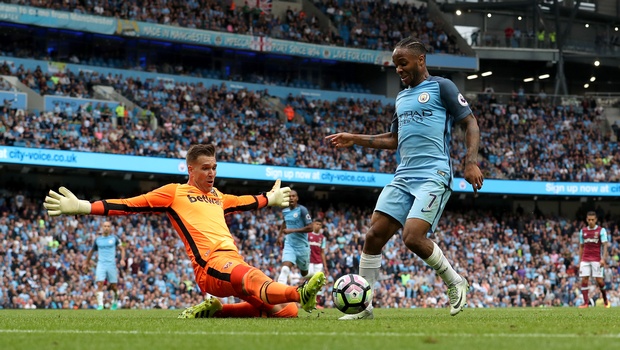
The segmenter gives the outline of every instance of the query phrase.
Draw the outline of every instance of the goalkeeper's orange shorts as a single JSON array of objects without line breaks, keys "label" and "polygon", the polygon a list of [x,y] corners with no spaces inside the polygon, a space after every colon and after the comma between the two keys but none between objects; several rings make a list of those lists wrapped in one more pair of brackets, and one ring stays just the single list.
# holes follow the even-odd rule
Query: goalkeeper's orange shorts
[{"label": "goalkeeper's orange shorts", "polygon": [[205,268],[199,266],[195,268],[195,275],[196,281],[203,293],[208,293],[214,296],[221,297],[235,296],[245,300],[242,294],[236,291],[231,281],[231,275],[233,270],[238,266],[244,266],[248,269],[254,268],[245,262],[239,253],[231,250],[232,251],[218,251],[211,253]]},{"label": "goalkeeper's orange shorts", "polygon": [[[206,269],[199,266],[195,268],[195,277],[197,282],[203,293],[208,293],[214,296],[221,297],[225,297],[234,296],[247,302],[257,309],[266,314],[271,314],[274,306],[261,300],[260,296],[247,294],[242,289],[242,281],[244,276],[252,270],[261,271],[256,268],[246,263],[238,252],[234,251],[215,251],[208,259]],[[297,317],[297,307],[295,303],[288,303],[285,307],[271,316],[273,317]],[[264,280],[272,281],[269,277],[260,272]],[[253,283],[263,283],[260,280]]]}]

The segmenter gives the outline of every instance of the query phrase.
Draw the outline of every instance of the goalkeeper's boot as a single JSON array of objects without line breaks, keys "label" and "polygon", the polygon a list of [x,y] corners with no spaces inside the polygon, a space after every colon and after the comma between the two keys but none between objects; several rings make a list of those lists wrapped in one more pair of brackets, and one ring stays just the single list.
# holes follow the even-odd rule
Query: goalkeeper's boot
[{"label": "goalkeeper's boot", "polygon": [[370,306],[361,312],[356,314],[351,314],[345,315],[339,318],[339,320],[348,320],[369,319],[374,319],[373,309],[372,305],[368,305]]},{"label": "goalkeeper's boot", "polygon": [[110,310],[117,310],[118,306],[118,302],[116,301],[114,301],[111,305]]},{"label": "goalkeeper's boot", "polygon": [[318,293],[326,283],[326,279],[323,272],[317,272],[308,280],[304,284],[297,288],[297,290],[300,296],[300,303],[302,308],[307,312],[312,312],[316,307],[316,297]]},{"label": "goalkeeper's boot", "polygon": [[182,312],[178,316],[178,318],[211,318],[214,314],[222,309],[222,305],[219,299],[215,298],[209,298],[194,306],[187,308]]},{"label": "goalkeeper's boot", "polygon": [[605,308],[611,308],[611,303],[608,299],[607,301],[604,305]]},{"label": "goalkeeper's boot", "polygon": [[98,305],[96,309],[97,310],[99,311],[104,310],[104,306],[102,305]]},{"label": "goalkeeper's boot", "polygon": [[455,284],[451,286],[448,290],[448,294],[451,307],[450,314],[452,316],[454,316],[461,312],[466,305],[467,297],[466,295],[469,289],[469,285],[467,281],[463,276],[462,281]]}]

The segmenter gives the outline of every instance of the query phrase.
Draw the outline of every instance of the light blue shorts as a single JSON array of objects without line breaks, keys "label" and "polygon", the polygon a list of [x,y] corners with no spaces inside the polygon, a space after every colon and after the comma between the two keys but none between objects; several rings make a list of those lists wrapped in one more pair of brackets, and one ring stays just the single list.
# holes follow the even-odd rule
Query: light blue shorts
[{"label": "light blue shorts", "polygon": [[375,210],[387,214],[400,222],[403,228],[407,219],[412,218],[422,219],[431,225],[430,232],[435,230],[442,213],[450,196],[452,191],[448,186],[437,180],[429,179],[396,178],[383,189],[377,201]]},{"label": "light blue shorts", "polygon": [[305,247],[295,247],[285,242],[283,251],[282,256],[282,261],[284,262],[286,261],[294,263],[301,271],[309,271],[309,265],[310,249],[309,245]]},{"label": "light blue shorts", "polygon": [[108,283],[112,284],[112,283],[116,284],[118,281],[118,271],[116,266],[107,264],[103,265],[98,263],[96,267],[95,278],[95,282],[101,282],[107,279]]}]

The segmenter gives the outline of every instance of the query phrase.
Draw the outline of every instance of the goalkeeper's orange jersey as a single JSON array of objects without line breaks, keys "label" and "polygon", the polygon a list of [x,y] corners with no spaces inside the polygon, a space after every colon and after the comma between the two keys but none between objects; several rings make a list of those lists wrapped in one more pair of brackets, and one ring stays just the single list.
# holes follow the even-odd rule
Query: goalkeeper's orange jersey
[{"label": "goalkeeper's orange jersey", "polygon": [[224,194],[215,188],[208,194],[189,184],[168,184],[145,194],[127,199],[111,199],[92,202],[91,214],[108,216],[117,215],[124,215],[147,212],[165,212],[184,243],[188,254],[195,268],[199,265],[204,268],[210,253],[219,250],[230,250],[239,252],[225,221],[225,215],[234,212],[251,210],[261,208],[267,205],[267,199],[264,195],[256,196],[251,195],[237,196]]}]

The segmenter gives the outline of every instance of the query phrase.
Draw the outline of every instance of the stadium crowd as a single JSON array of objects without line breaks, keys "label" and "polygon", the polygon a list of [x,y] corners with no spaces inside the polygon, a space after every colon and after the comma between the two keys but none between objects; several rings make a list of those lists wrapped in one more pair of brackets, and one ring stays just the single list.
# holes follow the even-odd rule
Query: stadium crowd
[{"label": "stadium crowd", "polygon": [[[583,304],[578,276],[578,231],[583,225],[583,220],[547,217],[538,212],[525,213],[519,208],[514,212],[495,216],[488,212],[446,212],[432,238],[440,245],[457,270],[467,276],[470,283],[469,307],[576,306]],[[94,216],[49,218],[42,207],[42,193],[26,190],[13,193],[5,189],[0,194],[0,308],[95,308],[94,270],[87,274],[81,272],[88,252],[104,218]],[[195,284],[192,267],[180,240],[164,215],[111,217],[115,233],[126,248],[126,267],[120,270],[119,288],[122,308],[147,308],[180,309],[200,301],[202,296]],[[448,302],[445,286],[430,267],[410,253],[397,235],[383,249],[382,275],[377,284],[375,305],[386,308],[427,308],[444,307]],[[328,281],[325,306],[331,307],[330,284],[343,273],[356,272],[365,235],[369,227],[370,209],[344,203],[322,208],[311,202],[305,202],[315,217],[324,220],[323,232],[327,238],[326,252]],[[255,212],[236,213],[228,216],[228,224],[240,250],[247,261],[275,278],[279,267],[281,250],[276,241],[281,217],[279,210],[270,208]],[[620,236],[619,221],[600,212],[601,225],[607,228],[612,240],[610,250],[606,280],[609,299],[614,307],[620,306]],[[296,269],[291,277],[291,284],[299,283],[301,277]],[[590,295],[596,300],[598,293],[597,288]]]},{"label": "stadium crowd", "polygon": [[[247,1],[241,6],[236,6],[232,1],[212,0],[194,0],[183,2],[169,2],[134,0],[130,1],[95,1],[83,2],[77,1],[33,0],[2,0],[12,3],[69,12],[104,16],[150,23],[239,34],[243,34],[318,44],[391,51],[395,44],[403,38],[412,35],[420,37],[434,52],[455,54],[459,53],[455,38],[444,31],[441,21],[429,17],[425,5],[390,3],[379,1],[356,2],[328,0],[314,1],[315,6],[330,19],[331,25],[320,25],[318,16],[309,16],[302,10],[297,11],[289,7],[282,18],[272,14],[270,9],[262,9]],[[333,31],[330,27],[336,27],[338,31]]]},{"label": "stadium crowd", "polygon": [[[39,115],[14,109],[6,101],[0,117],[0,144],[51,149],[182,158],[189,143],[212,142],[218,145],[220,161],[390,173],[396,166],[396,152],[384,150],[333,149],[323,142],[324,136],[335,132],[382,133],[387,131],[393,114],[393,105],[371,100],[342,99],[332,102],[291,95],[279,102],[291,107],[298,117],[288,121],[268,102],[269,90],[255,91],[230,89],[225,86],[181,83],[157,79],[142,80],[114,75],[100,75],[94,72],[44,74],[39,70],[32,71],[4,63],[0,68],[0,74],[13,75],[37,91],[75,97],[90,97],[93,85],[100,84],[111,86],[142,108],[122,108],[122,114],[104,104],[71,106],[56,105],[54,110]],[[585,98],[582,105],[553,105],[545,95],[516,95],[509,103],[498,104],[492,95],[481,94],[470,103],[482,131],[481,162],[487,178],[499,178],[556,181],[612,182],[620,180],[620,151],[618,147],[618,128],[605,135],[601,133],[602,111]],[[452,145],[452,156],[456,176],[462,176],[460,164],[465,154],[461,133],[455,129]],[[157,119],[156,128],[151,121]]]},{"label": "stadium crowd", "polygon": [[[38,93],[76,97],[92,97],[92,85],[110,85],[141,107],[119,114],[107,105],[56,106],[53,111],[37,114],[14,109],[6,100],[0,114],[0,145],[92,152],[183,158],[189,143],[216,142],[219,161],[392,173],[396,167],[396,153],[356,148],[333,150],[322,142],[325,135],[339,131],[376,133],[387,132],[394,108],[376,101],[344,99],[332,103],[293,95],[280,101],[292,107],[299,117],[287,122],[266,101],[269,91],[228,90],[224,85],[210,86],[128,78],[91,72],[47,74],[5,64],[0,67],[0,74],[13,75]],[[465,213],[447,211],[433,236],[457,270],[470,280],[469,307],[574,306],[584,304],[579,290],[577,233],[582,224],[580,216],[577,220],[516,211],[498,216],[489,212]],[[233,8],[221,1],[207,0],[180,2],[121,1],[2,1],[12,3],[192,28],[254,35],[328,45],[388,50],[404,36],[418,36],[436,53],[459,54],[454,39],[445,33],[440,22],[429,18],[424,6],[371,2],[315,1],[315,5],[328,16],[339,32],[323,32],[317,18],[291,10],[283,20],[246,6]],[[601,134],[601,109],[585,101],[581,106],[555,105],[545,96],[516,96],[507,104],[496,103],[493,96],[483,94],[470,101],[482,132],[481,160],[486,177],[548,181],[620,181],[620,153],[617,142],[620,129],[606,135]],[[85,275],[80,272],[102,219],[98,217],[48,218],[40,203],[45,191],[12,192],[7,187],[0,190],[0,308],[95,308],[93,272]],[[120,272],[121,307],[182,309],[203,299],[194,282],[192,267],[174,230],[162,215],[113,218],[115,232],[127,247],[127,267]],[[448,300],[444,283],[395,236],[383,250],[383,270],[376,293],[375,306],[395,308],[444,307]],[[304,202],[325,224],[329,282],[346,273],[356,271],[371,210],[346,204],[324,208]],[[246,260],[275,278],[281,252],[275,241],[282,215],[272,208],[229,216],[229,225]],[[601,223],[612,236],[606,282],[612,307],[620,307],[620,222],[609,217]],[[462,176],[459,163],[464,157],[461,134],[455,130],[451,153],[457,176]],[[12,89],[2,81],[0,90]],[[325,306],[332,305],[328,292]],[[302,276],[295,272],[293,284]]]}]

